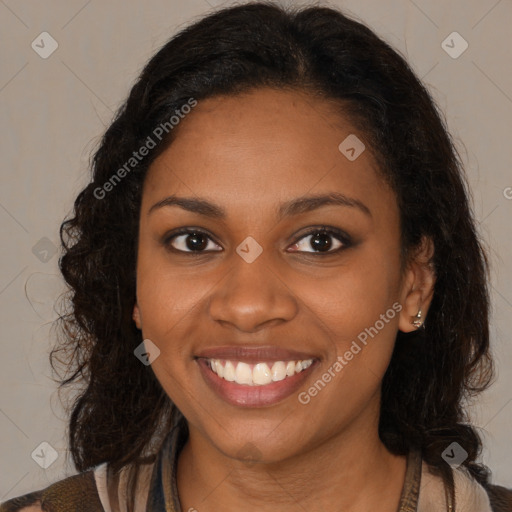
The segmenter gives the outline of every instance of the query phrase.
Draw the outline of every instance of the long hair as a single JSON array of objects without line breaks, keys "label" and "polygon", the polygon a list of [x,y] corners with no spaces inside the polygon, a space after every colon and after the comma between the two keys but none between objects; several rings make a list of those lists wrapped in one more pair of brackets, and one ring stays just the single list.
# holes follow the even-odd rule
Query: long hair
[{"label": "long hair", "polygon": [[[186,423],[151,371],[132,354],[143,338],[132,319],[136,285],[136,255],[142,187],[148,166],[179,134],[179,128],[166,130],[155,148],[139,162],[130,161],[134,152],[192,98],[200,100],[217,95],[234,95],[260,87],[300,90],[332,102],[333,108],[364,133],[381,172],[394,191],[400,211],[402,261],[406,261],[425,235],[431,238],[436,249],[432,262],[436,277],[435,289],[425,328],[410,334],[398,333],[391,362],[383,380],[379,434],[386,447],[395,454],[405,454],[413,446],[420,448],[424,459],[453,487],[448,466],[442,457],[443,450],[455,440],[468,454],[463,464],[482,485],[488,481],[489,470],[477,461],[482,444],[476,429],[469,424],[463,402],[489,386],[494,372],[489,350],[488,264],[469,203],[470,195],[461,160],[447,130],[443,115],[403,57],[364,25],[331,8],[314,6],[288,9],[266,2],[256,2],[220,10],[198,20],[174,36],[149,60],[104,135],[91,163],[91,181],[75,199],[73,216],[62,223],[60,231],[63,252],[58,265],[70,289],[65,311],[59,319],[63,335],[51,354],[52,367],[56,359],[68,369],[60,385],[83,382],[83,388],[72,405],[69,424],[69,449],[79,472],[104,462],[117,469],[129,464],[137,467],[144,461],[153,460],[160,444],[154,440],[169,430],[173,420]],[[113,181],[113,175],[124,166],[123,178]]]}]

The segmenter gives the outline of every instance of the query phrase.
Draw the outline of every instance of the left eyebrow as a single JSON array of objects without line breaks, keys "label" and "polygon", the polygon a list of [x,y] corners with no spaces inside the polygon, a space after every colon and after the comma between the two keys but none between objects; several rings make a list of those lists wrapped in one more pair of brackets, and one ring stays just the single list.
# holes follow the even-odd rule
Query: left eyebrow
[{"label": "left eyebrow", "polygon": [[[314,195],[294,199],[281,204],[277,211],[278,221],[283,218],[304,213],[318,209],[325,206],[333,205],[349,207],[358,209],[366,215],[372,217],[371,212],[367,206],[358,199],[352,198],[340,193],[329,193],[331,194]],[[183,197],[179,197],[172,195],[154,204],[148,211],[148,216],[155,210],[168,206],[177,206],[185,210],[205,216],[213,218],[224,219],[227,217],[226,212],[223,208],[203,198]]]},{"label": "left eyebrow", "polygon": [[370,209],[363,203],[357,199],[349,197],[340,193],[332,193],[330,194],[314,195],[291,200],[280,205],[278,212],[278,219],[280,220],[284,217],[295,215],[315,210],[324,206],[335,205],[356,208],[370,217],[372,217]]}]

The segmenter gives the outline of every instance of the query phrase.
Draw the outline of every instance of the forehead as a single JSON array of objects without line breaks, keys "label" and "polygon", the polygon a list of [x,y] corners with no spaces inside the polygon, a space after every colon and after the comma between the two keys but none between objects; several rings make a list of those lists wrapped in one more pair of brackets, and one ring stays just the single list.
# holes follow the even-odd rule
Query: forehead
[{"label": "forehead", "polygon": [[394,196],[381,177],[370,151],[366,149],[354,160],[350,160],[340,149],[345,140],[365,143],[364,133],[358,132],[333,104],[302,92],[263,88],[235,96],[219,96],[199,101],[193,111],[180,121],[175,140],[151,165],[147,175],[144,190],[145,197],[157,200],[170,193],[176,194],[209,196],[217,202],[241,207],[251,203],[262,207],[309,193],[338,192],[371,202],[394,201]]}]

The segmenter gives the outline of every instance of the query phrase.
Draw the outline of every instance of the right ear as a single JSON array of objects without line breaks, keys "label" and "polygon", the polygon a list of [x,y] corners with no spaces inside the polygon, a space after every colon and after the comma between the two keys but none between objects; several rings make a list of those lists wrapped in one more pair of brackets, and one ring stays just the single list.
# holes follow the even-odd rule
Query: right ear
[{"label": "right ear", "polygon": [[132,317],[135,322],[138,329],[141,330],[141,319],[140,310],[138,305],[137,302],[134,306]]}]

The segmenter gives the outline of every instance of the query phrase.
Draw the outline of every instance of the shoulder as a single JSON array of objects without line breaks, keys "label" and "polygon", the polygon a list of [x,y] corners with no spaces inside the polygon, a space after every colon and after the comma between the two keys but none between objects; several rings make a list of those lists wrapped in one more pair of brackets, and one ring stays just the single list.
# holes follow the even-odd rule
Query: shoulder
[{"label": "shoulder", "polygon": [[[37,491],[12,499],[0,504],[0,512],[71,512],[75,511],[86,512],[104,512],[98,493],[93,469],[61,480],[44,489]],[[86,508],[83,504],[87,504]]]},{"label": "shoulder", "polygon": [[481,484],[476,481],[465,467],[460,466],[452,470],[452,473],[454,478],[456,506],[463,510],[472,510],[472,508],[479,510],[492,511],[490,500],[485,488]]},{"label": "shoulder", "polygon": [[512,512],[512,490],[498,485],[488,484],[484,486],[480,485],[470,474],[466,468],[460,467],[453,471],[456,488],[456,495],[458,491],[460,501],[463,510],[476,504],[481,508],[484,504],[493,512]]},{"label": "shoulder", "polygon": [[[459,467],[452,470],[455,487],[455,497],[457,509],[469,512],[512,512],[512,489],[490,484],[482,486],[472,477],[466,468]],[[446,509],[445,486],[441,477],[433,474],[429,465],[423,460],[419,497],[418,512],[435,512]]]},{"label": "shoulder", "polygon": [[489,498],[493,512],[512,512],[512,490],[498,485],[488,485],[486,488]]}]

